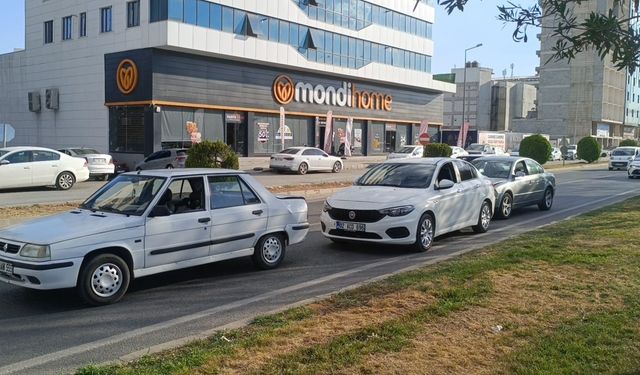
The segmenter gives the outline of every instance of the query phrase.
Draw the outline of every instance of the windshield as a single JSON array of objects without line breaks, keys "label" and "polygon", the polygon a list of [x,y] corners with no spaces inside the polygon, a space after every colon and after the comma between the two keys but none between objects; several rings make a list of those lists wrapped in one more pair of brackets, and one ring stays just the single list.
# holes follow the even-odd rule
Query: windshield
[{"label": "windshield", "polygon": [[90,210],[138,216],[142,215],[150,203],[154,198],[165,181],[165,178],[149,176],[131,175],[121,175],[100,190],[81,205],[81,208]]},{"label": "windshield", "polygon": [[300,149],[296,149],[290,148],[291,149],[286,149],[278,153],[283,154],[289,154],[294,155],[299,153],[300,151]]},{"label": "windshield", "polygon": [[481,173],[485,176],[491,178],[509,178],[511,170],[512,163],[509,161],[485,160],[475,160],[471,162],[476,168]]},{"label": "windshield", "polygon": [[10,152],[5,150],[0,150],[0,158],[8,153]]},{"label": "windshield", "polygon": [[396,153],[405,154],[414,153],[412,152],[416,149],[413,147],[404,147],[397,151],[396,152]]},{"label": "windshield", "polygon": [[577,145],[570,145],[566,148],[568,148],[568,150],[575,150],[577,149]]},{"label": "windshield", "polygon": [[355,185],[364,186],[385,186],[405,188],[427,188],[431,183],[432,177],[435,171],[435,165],[415,164],[401,164],[383,163],[372,168],[357,181]]},{"label": "windshield", "polygon": [[635,150],[633,149],[616,149],[610,154],[613,156],[632,156],[635,154]]},{"label": "windshield", "polygon": [[472,144],[468,146],[467,150],[472,151],[483,151],[484,149],[484,145],[480,144]]},{"label": "windshield", "polygon": [[97,150],[91,149],[72,149],[73,152],[79,155],[98,154],[100,154]]}]

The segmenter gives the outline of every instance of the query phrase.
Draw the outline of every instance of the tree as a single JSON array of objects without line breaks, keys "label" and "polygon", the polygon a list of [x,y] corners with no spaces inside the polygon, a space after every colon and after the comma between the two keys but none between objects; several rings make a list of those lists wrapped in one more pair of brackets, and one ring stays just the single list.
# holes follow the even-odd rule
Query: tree
[{"label": "tree", "polygon": [[207,140],[194,144],[188,151],[188,156],[186,162],[186,168],[216,168],[239,169],[239,162],[237,154],[226,143],[219,141],[214,142]]},{"label": "tree", "polygon": [[541,135],[537,134],[525,138],[521,141],[519,151],[519,156],[526,157],[530,158],[536,161],[541,165],[546,163],[551,157],[552,147],[549,141]]},{"label": "tree", "polygon": [[[525,6],[509,1],[504,5],[497,6],[499,20],[514,25],[515,29],[512,36],[516,42],[527,42],[530,28],[546,28],[551,30],[551,37],[555,42],[552,55],[549,60],[563,60],[572,61],[579,53],[589,50],[595,51],[601,59],[610,57],[615,66],[619,69],[628,69],[633,72],[640,64],[640,33],[628,26],[631,20],[640,19],[637,12],[632,17],[630,9],[638,10],[639,0],[613,0],[612,6],[604,12],[591,12],[586,15],[579,16],[575,8],[595,0],[543,0],[539,2],[535,0],[530,0],[533,5]],[[455,11],[463,11],[469,0],[438,0],[438,4],[444,7],[449,15]],[[421,0],[416,0],[416,7]]]},{"label": "tree", "polygon": [[589,136],[583,138],[578,142],[577,147],[577,157],[590,163],[598,160],[601,154],[601,146],[594,137]]},{"label": "tree", "polygon": [[623,140],[619,143],[619,147],[637,147],[638,145],[638,144],[635,140],[629,139],[624,139],[626,140]]},{"label": "tree", "polygon": [[423,157],[450,157],[452,153],[452,148],[448,144],[438,143],[433,143],[425,146],[424,149]]}]

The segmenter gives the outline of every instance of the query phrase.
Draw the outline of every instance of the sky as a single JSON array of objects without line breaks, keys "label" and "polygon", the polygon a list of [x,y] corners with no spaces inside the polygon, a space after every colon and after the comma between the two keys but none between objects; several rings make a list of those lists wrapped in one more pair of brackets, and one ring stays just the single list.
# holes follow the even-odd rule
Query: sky
[{"label": "sky", "polygon": [[[492,68],[496,77],[502,77],[504,69],[507,69],[507,76],[511,76],[510,64],[514,64],[514,76],[534,75],[539,59],[535,54],[540,45],[536,37],[537,30],[531,30],[528,43],[514,42],[512,39],[513,25],[505,25],[496,19],[498,12],[496,6],[506,2],[506,0],[470,0],[464,12],[456,11],[448,16],[443,7],[436,5],[436,18],[433,31],[435,49],[432,64],[432,73],[448,73],[454,67],[462,67],[464,62],[464,50],[481,42],[482,47],[469,51],[467,57],[469,61],[477,60],[483,67]],[[2,0],[3,10],[0,14],[0,53],[12,52],[16,48],[24,48],[24,0]]]}]

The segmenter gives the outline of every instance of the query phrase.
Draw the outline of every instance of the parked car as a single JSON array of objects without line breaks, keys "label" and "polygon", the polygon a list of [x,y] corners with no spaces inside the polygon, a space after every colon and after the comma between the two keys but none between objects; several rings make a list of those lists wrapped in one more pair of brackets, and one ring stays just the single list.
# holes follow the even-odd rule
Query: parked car
[{"label": "parked car", "polygon": [[577,145],[568,145],[567,148],[567,153],[565,157],[566,160],[576,160],[577,158]]},{"label": "parked car", "polygon": [[475,167],[464,161],[447,158],[421,158],[413,159],[389,160],[374,167],[357,180],[354,186],[341,191],[326,199],[321,216],[321,229],[324,236],[335,242],[353,241],[405,245],[410,245],[417,251],[426,251],[431,247],[435,237],[470,226],[477,232],[487,232],[492,215],[495,197],[491,181],[480,176]]},{"label": "parked car", "polygon": [[469,155],[484,155],[495,154],[495,149],[491,145],[485,144],[471,143],[466,149]]},{"label": "parked car", "polygon": [[270,169],[278,171],[292,171],[303,175],[310,171],[331,171],[335,173],[342,171],[343,167],[343,163],[341,159],[337,157],[329,155],[321,149],[312,147],[291,147],[270,156]]},{"label": "parked car", "polygon": [[510,156],[519,156],[519,144],[517,144],[509,153]]},{"label": "parked car", "polygon": [[494,147],[494,153],[495,155],[504,156],[509,156],[509,152],[508,154],[502,147]]},{"label": "parked car", "polygon": [[184,168],[187,157],[187,149],[166,149],[164,150],[156,151],[135,166],[135,170],[165,169]]},{"label": "parked car", "polygon": [[531,205],[538,205],[540,210],[547,210],[551,209],[556,190],[556,183],[554,175],[545,171],[541,165],[532,159],[528,158],[489,156],[473,160],[473,164],[481,174],[491,179],[496,191],[496,204],[495,208],[496,216],[505,219],[510,217],[513,209]]},{"label": "parked car", "polygon": [[467,151],[462,148],[463,147],[452,146],[452,152],[451,157],[454,158],[461,158],[469,155]]},{"label": "parked car", "polygon": [[87,162],[90,174],[90,178],[92,177],[97,179],[108,180],[109,177],[115,173],[115,167],[113,159],[111,155],[98,153],[95,149],[87,148],[64,148],[57,151],[73,157],[84,158]]},{"label": "parked car", "polygon": [[82,182],[89,179],[89,171],[86,160],[72,157],[51,149],[38,147],[9,147],[0,149],[0,189],[45,186],[53,186],[61,190],[68,190],[77,182]]},{"label": "parked car", "polygon": [[410,146],[404,146],[399,150],[395,152],[388,154],[387,160],[398,159],[414,158],[418,158],[423,157],[424,147],[420,145],[414,145]]},{"label": "parked car", "polygon": [[303,197],[275,197],[250,175],[234,170],[185,169],[132,172],[120,175],[97,191],[76,210],[30,221],[0,231],[0,281],[33,289],[54,289],[75,287],[84,301],[95,306],[117,302],[124,296],[132,279],[158,273],[234,258],[251,256],[257,267],[267,269],[276,268],[284,259],[286,246],[302,242],[308,233],[307,204]]},{"label": "parked car", "polygon": [[634,158],[634,160],[630,162],[628,168],[627,167],[628,177],[631,179],[640,177],[640,155],[639,155]]},{"label": "parked car", "polygon": [[562,160],[562,153],[559,147],[553,147],[552,150],[550,160],[553,161],[557,161]]},{"label": "parked car", "polygon": [[612,150],[613,149],[603,149],[601,152],[601,157],[606,158],[606,157],[610,157]]},{"label": "parked car", "polygon": [[627,169],[629,164],[636,156],[640,154],[640,147],[618,147],[612,151],[608,166],[609,171],[623,169]]}]

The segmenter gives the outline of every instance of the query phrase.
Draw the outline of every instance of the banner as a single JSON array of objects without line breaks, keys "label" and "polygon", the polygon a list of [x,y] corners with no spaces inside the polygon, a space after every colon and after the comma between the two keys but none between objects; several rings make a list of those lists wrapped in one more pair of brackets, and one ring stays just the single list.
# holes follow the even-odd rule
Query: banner
[{"label": "banner", "polygon": [[464,122],[462,126],[460,128],[458,137],[457,146],[460,147],[465,148],[467,135],[469,128],[469,124],[468,122]]},{"label": "banner", "polygon": [[418,138],[421,134],[425,133],[428,133],[428,121],[426,120],[422,120],[420,123],[420,129],[419,127]]},{"label": "banner", "polygon": [[325,130],[325,136],[323,150],[330,155],[332,146],[333,140],[333,130],[332,111],[328,111],[327,114]]},{"label": "banner", "polygon": [[280,136],[281,142],[281,150],[285,150],[285,137],[283,136],[285,133],[285,110],[283,106],[281,106],[280,109],[280,120],[279,129],[278,133],[280,133],[281,137]]},{"label": "banner", "polygon": [[346,128],[345,147],[345,156],[350,157],[351,155],[351,140],[353,123],[353,119],[354,118],[350,117],[347,119]]}]

